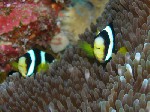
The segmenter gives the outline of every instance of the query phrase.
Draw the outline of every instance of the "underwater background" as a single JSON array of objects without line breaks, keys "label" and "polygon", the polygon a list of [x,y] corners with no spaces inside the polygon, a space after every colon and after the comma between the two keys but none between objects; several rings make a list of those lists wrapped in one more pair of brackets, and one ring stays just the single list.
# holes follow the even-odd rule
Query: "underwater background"
[{"label": "underwater background", "polygon": [[[150,0],[2,0],[0,3],[0,112],[149,112],[150,110],[150,31]],[[120,50],[123,46],[128,51],[124,54],[117,52],[113,53],[110,61],[104,64],[98,61],[95,57],[91,58],[79,45],[79,41],[87,42],[89,46],[94,47],[95,37],[97,35],[97,31],[102,31],[109,23],[113,23],[113,26],[115,34],[115,49]],[[29,77],[23,77],[18,66],[18,60],[32,48],[36,48],[47,53],[52,55],[55,59],[53,62],[43,67],[43,66]]]}]

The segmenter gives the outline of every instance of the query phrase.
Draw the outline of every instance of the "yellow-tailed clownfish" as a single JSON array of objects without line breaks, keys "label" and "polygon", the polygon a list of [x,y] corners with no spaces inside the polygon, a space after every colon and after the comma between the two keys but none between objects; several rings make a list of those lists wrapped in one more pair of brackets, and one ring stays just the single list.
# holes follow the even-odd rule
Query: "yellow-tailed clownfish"
[{"label": "yellow-tailed clownfish", "polygon": [[22,76],[27,77],[28,77],[41,70],[47,69],[48,67],[47,63],[48,65],[48,63],[52,63],[55,59],[52,55],[40,50],[36,48],[30,50],[29,51],[19,58],[18,63],[18,69]]},{"label": "yellow-tailed clownfish", "polygon": [[[94,39],[94,48],[92,48],[91,44],[88,43],[84,41],[85,42],[78,41],[80,42],[79,45],[87,54],[87,56],[91,57],[95,57],[98,61],[102,63],[107,62],[111,59],[112,55],[112,53],[116,53],[117,51],[115,48],[115,32],[113,27],[113,23],[110,23],[109,25],[104,28],[101,32],[98,32]],[[128,51],[127,50],[125,47],[121,47],[118,51],[119,52],[123,54],[124,54]]]}]

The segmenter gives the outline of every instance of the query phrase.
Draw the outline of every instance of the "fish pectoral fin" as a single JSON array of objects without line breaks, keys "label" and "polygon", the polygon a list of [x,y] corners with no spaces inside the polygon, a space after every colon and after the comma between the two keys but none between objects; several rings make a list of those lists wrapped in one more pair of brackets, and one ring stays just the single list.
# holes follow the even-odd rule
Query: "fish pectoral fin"
[{"label": "fish pectoral fin", "polygon": [[10,64],[12,66],[12,70],[13,69],[17,71],[18,71],[18,63],[14,61],[11,61]]},{"label": "fish pectoral fin", "polygon": [[94,51],[91,45],[92,44],[90,44],[85,41],[81,41],[81,39],[78,43],[79,47],[86,53],[88,57],[92,58],[96,57],[94,55]]}]

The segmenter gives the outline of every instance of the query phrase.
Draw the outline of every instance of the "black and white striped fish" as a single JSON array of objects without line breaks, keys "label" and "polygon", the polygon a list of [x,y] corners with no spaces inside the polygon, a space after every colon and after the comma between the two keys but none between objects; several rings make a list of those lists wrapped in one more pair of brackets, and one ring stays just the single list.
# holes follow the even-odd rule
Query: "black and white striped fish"
[{"label": "black and white striped fish", "polygon": [[18,64],[18,68],[19,72],[23,75],[21,76],[28,77],[32,75],[32,74],[37,72],[39,67],[40,70],[42,68],[40,68],[41,66],[39,65],[45,65],[47,63],[52,63],[54,60],[55,59],[52,55],[40,50],[35,48],[36,49],[32,49],[28,51],[24,55],[19,58]]},{"label": "black and white striped fish", "polygon": [[88,43],[84,41],[79,43],[79,46],[88,54],[86,55],[92,58],[94,57],[101,63],[107,63],[111,58],[113,53],[116,53],[117,51],[124,55],[125,55],[125,54],[127,51],[128,50],[124,47],[119,48],[121,49],[116,50],[118,49],[115,49],[116,42],[115,44],[115,32],[113,27],[113,23],[109,23],[103,30],[98,32],[96,36],[94,38],[94,48]]},{"label": "black and white striped fish", "polygon": [[95,38],[94,43],[94,50],[95,58],[96,56],[97,60],[101,61],[105,61],[104,62],[109,60],[111,57],[113,52],[114,54],[115,50],[115,33],[113,28],[113,24],[111,23],[107,26],[100,32],[98,34]]}]

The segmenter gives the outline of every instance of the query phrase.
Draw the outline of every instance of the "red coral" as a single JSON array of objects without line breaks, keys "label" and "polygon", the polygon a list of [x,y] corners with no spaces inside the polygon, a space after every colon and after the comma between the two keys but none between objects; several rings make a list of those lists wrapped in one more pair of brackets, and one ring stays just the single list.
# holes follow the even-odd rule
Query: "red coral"
[{"label": "red coral", "polygon": [[[14,8],[13,9],[9,8],[11,9],[9,13],[11,14],[7,15],[1,15],[0,18],[0,35],[4,33],[6,33],[12,31],[14,28],[19,26],[21,22],[23,24],[21,25],[26,25],[30,23],[31,22],[32,22],[36,21],[38,16],[37,15],[34,11],[34,9],[38,6],[34,4],[20,4],[18,5]],[[7,9],[6,7],[5,11]]]},{"label": "red coral", "polygon": [[[18,38],[23,37],[26,39],[27,39],[32,43],[30,40],[34,41],[33,39],[39,40],[36,38],[44,35],[49,38],[50,38],[54,35],[56,31],[59,31],[55,21],[57,17],[59,11],[61,7],[61,5],[56,5],[56,3],[54,8],[53,4],[50,2],[46,4],[44,4],[43,0],[40,2],[36,3],[32,2],[34,3],[25,2],[27,3],[19,3],[17,2],[9,4],[10,3],[5,3],[4,7],[1,9],[3,9],[0,14],[0,35],[4,34],[10,42],[20,43]],[[29,38],[32,37],[33,37],[34,34],[34,38]],[[46,40],[50,40],[52,39],[48,39]],[[9,38],[12,37],[14,38]],[[17,28],[17,32],[16,30]],[[35,41],[34,43],[36,43]],[[23,44],[22,42],[21,44]],[[7,5],[8,4],[10,5]],[[7,7],[8,6],[10,7]]]},{"label": "red coral", "polygon": [[[14,48],[10,45],[0,45],[0,50],[1,48],[0,53],[0,64],[3,65],[6,61],[10,61],[10,56],[11,57],[16,57],[17,56],[18,58],[19,54],[18,50],[19,52],[19,50]],[[7,58],[8,56],[9,58]]]},{"label": "red coral", "polygon": [[17,55],[18,57],[18,49],[13,48],[11,45],[0,45],[0,49],[1,49],[0,53],[6,56],[16,56]]},{"label": "red coral", "polygon": [[19,50],[14,48],[10,45],[0,45],[0,73],[3,72],[9,72],[11,70],[11,66],[9,64],[10,61],[12,61],[11,58],[16,57],[20,56],[19,55]]}]

